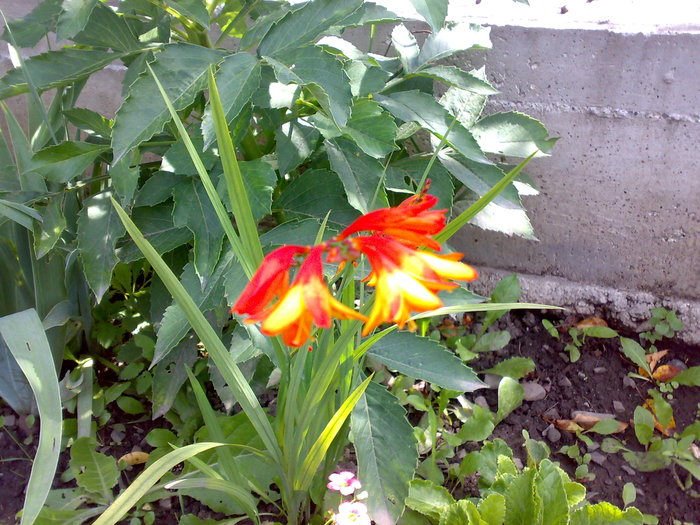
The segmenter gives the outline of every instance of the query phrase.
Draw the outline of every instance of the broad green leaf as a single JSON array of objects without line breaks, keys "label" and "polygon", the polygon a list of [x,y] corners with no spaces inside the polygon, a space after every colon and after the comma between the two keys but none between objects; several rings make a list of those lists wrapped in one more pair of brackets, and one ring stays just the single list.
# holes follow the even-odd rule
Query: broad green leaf
[{"label": "broad green leaf", "polygon": [[57,87],[68,85],[80,80],[101,69],[112,62],[122,57],[121,54],[97,50],[65,48],[57,51],[51,51],[26,59],[23,67],[10,70],[5,76],[0,79],[0,100],[30,91],[25,75],[25,68],[33,83],[40,92]]},{"label": "broad green leaf", "polygon": [[547,130],[541,122],[525,114],[511,111],[490,115],[478,121],[471,129],[474,136],[482,150],[491,153],[524,158],[539,150],[542,154],[547,154],[558,140],[557,138],[550,138]]},{"label": "broad green leaf", "polygon": [[143,46],[136,37],[123,16],[118,15],[115,11],[102,2],[97,2],[88,19],[82,31],[71,37],[75,43],[98,48],[110,48],[117,52],[129,53],[141,50]]},{"label": "broad green leaf", "polygon": [[363,487],[368,493],[367,505],[373,520],[379,525],[393,525],[401,514],[409,491],[408,481],[413,477],[418,457],[411,426],[406,419],[404,410],[393,396],[381,385],[370,383],[364,395],[356,405],[351,415],[351,439],[355,449],[359,471],[358,478],[362,480]]},{"label": "broad green leaf", "polygon": [[593,505],[587,505],[576,510],[571,516],[570,525],[642,525],[644,522],[641,512],[635,508],[629,508],[623,511],[607,502],[603,502]]},{"label": "broad green leaf", "polygon": [[369,99],[364,98],[354,101],[351,115],[343,132],[351,137],[366,154],[378,159],[383,158],[391,152],[396,149],[395,140],[397,129],[394,119],[375,102]]},{"label": "broad green leaf", "polygon": [[120,409],[127,414],[132,415],[138,415],[144,413],[146,410],[143,404],[138,400],[132,397],[123,395],[116,399],[117,404]]},{"label": "broad green leaf", "polygon": [[345,72],[349,80],[352,95],[356,97],[364,97],[375,94],[381,91],[385,86],[390,74],[379,67],[375,66],[370,66],[356,60],[346,61],[344,66]]},{"label": "broad green leaf", "polygon": [[[473,347],[469,348],[473,352],[487,352],[499,350],[506,346],[510,340],[510,332],[503,330],[505,331],[494,331],[488,332],[479,337]],[[486,315],[493,313],[488,311]],[[509,374],[500,374],[503,375],[511,375]]]},{"label": "broad green leaf", "polygon": [[[289,243],[290,239],[301,245],[313,245],[319,230],[321,222],[315,219],[302,219],[304,220],[286,222],[261,235],[261,243],[265,246],[280,246]],[[324,232],[324,236],[323,240],[327,240],[340,232],[331,228],[326,228]]]},{"label": "broad green leaf", "polygon": [[16,169],[18,173],[19,182],[21,190],[28,191],[35,191],[41,193],[47,193],[47,188],[46,183],[43,177],[31,171],[32,167],[32,158],[34,153],[30,142],[24,132],[22,127],[6,104],[0,102],[0,107],[3,111],[9,134],[10,141],[16,162]]},{"label": "broad green leaf", "polygon": [[152,174],[143,184],[136,194],[135,203],[135,207],[151,207],[163,203],[172,197],[172,191],[175,186],[184,179],[183,177],[166,171],[159,171]]},{"label": "broad green leaf", "polygon": [[620,341],[622,346],[622,353],[636,365],[647,372],[648,377],[651,377],[651,371],[648,363],[645,357],[646,353],[639,343],[631,339],[623,337],[620,337]]},{"label": "broad green leaf", "polygon": [[488,525],[503,525],[505,518],[505,497],[501,494],[495,493],[491,493],[480,501],[477,508],[482,518],[486,523]]},{"label": "broad green leaf", "polygon": [[341,21],[340,26],[347,27],[402,21],[401,17],[395,13],[389,10],[385,7],[369,1],[365,1],[358,9]]},{"label": "broad green leaf", "polygon": [[433,32],[439,32],[443,27],[448,9],[448,0],[410,0],[412,5],[416,10],[429,24]]},{"label": "broad green leaf", "polygon": [[485,387],[472,370],[461,362],[461,360],[445,347],[430,339],[419,337],[410,332],[394,332],[384,337],[369,350],[367,355],[380,362],[390,368],[408,376],[428,381],[444,388],[461,392],[469,392]]},{"label": "broad green leaf", "polygon": [[668,468],[674,461],[669,455],[659,451],[651,451],[653,450],[638,452],[627,450],[622,455],[626,462],[634,469],[641,472],[652,472]]},{"label": "broad green leaf", "polygon": [[120,197],[120,202],[124,205],[131,204],[138,185],[140,171],[138,166],[130,166],[127,158],[124,157],[109,167],[109,173],[115,193]]},{"label": "broad green leaf", "polygon": [[[440,103],[468,129],[469,129],[477,122],[481,115],[485,106],[488,96],[479,94],[452,86],[445,93],[440,99]],[[473,70],[471,74],[480,79],[486,82],[485,68],[478,70]]]},{"label": "broad green leaf", "polygon": [[472,73],[467,72],[455,66],[445,66],[439,65],[425,68],[405,76],[409,78],[416,76],[432,78],[465,91],[481,95],[491,95],[499,93],[491,84]]},{"label": "broad green leaf", "polygon": [[542,511],[542,518],[541,523],[551,525],[567,525],[569,521],[569,508],[567,496],[562,478],[558,468],[548,459],[544,459],[539,464],[534,482],[536,487],[537,493],[541,501]]},{"label": "broad green leaf", "polygon": [[470,132],[458,122],[453,123],[454,117],[430,95],[417,91],[407,91],[392,94],[388,96],[376,96],[375,100],[395,116],[405,122],[417,122],[441,140],[452,126],[447,137],[447,143],[467,158],[480,163],[493,164],[484,155],[475,139]]},{"label": "broad green leaf", "polygon": [[103,117],[98,113],[88,109],[82,108],[72,108],[62,112],[68,121],[79,129],[89,134],[107,139],[111,139],[111,121]]},{"label": "broad green leaf", "polygon": [[192,334],[179,342],[165,357],[160,360],[153,370],[152,399],[152,419],[156,419],[166,414],[172,406],[178,393],[187,379],[187,369],[193,366],[199,355],[197,338]]},{"label": "broad green leaf", "polygon": [[202,0],[165,0],[166,3],[187,19],[190,19],[208,30],[210,24],[209,15],[204,3]]},{"label": "broad green leaf", "polygon": [[690,386],[700,386],[700,366],[694,366],[682,371],[678,375],[673,378],[673,381],[681,385]]},{"label": "broad green leaf", "polygon": [[647,393],[653,400],[653,412],[660,425],[665,428],[668,428],[673,418],[673,409],[666,399],[655,389],[651,389]]},{"label": "broad green leaf", "polygon": [[88,437],[82,437],[73,442],[70,451],[70,467],[75,477],[78,486],[89,492],[102,496],[105,503],[112,500],[112,488],[117,483],[119,476],[116,459],[96,451],[98,444],[94,438]]},{"label": "broad green leaf", "polygon": [[[185,141],[181,139],[175,142],[165,153],[161,164],[161,170],[181,175],[197,175],[197,169],[194,164],[188,151]],[[197,151],[204,166],[207,171],[211,171],[219,159],[217,152],[213,148],[204,152],[204,142],[199,128],[195,127],[189,139]]]},{"label": "broad green leaf", "polygon": [[66,219],[63,213],[61,196],[55,196],[50,198],[42,211],[42,222],[34,224],[34,250],[36,258],[40,259],[48,253],[55,245],[66,227]]},{"label": "broad green leaf", "polygon": [[[518,301],[521,296],[521,288],[520,283],[516,274],[512,274],[501,279],[492,292],[490,300],[493,303],[513,303]],[[503,310],[501,311],[492,311],[486,313],[485,320],[485,324],[491,325],[509,311]]]},{"label": "broad green leaf", "polygon": [[448,57],[457,52],[473,49],[487,49],[491,47],[490,37],[489,39],[490,28],[478,25],[466,23],[460,23],[443,28],[436,32],[428,36],[421,50],[418,62],[422,65]]},{"label": "broad green leaf", "polygon": [[288,13],[271,27],[260,43],[258,50],[259,56],[276,56],[285,52],[296,51],[300,46],[312,42],[325,31],[353,13],[362,5],[362,0],[318,0],[308,3],[299,9]]},{"label": "broad green leaf", "polygon": [[338,126],[345,126],[348,120],[352,103],[352,95],[342,63],[332,54],[325,51],[322,47],[311,45],[274,58],[266,57],[273,67],[280,83],[287,84],[294,83],[305,86],[312,91],[322,106]]},{"label": "broad green leaf", "polygon": [[[193,102],[196,95],[205,88],[209,68],[223,59],[225,52],[184,43],[167,44],[161,52],[156,55],[151,65],[153,72],[161,82],[167,95],[176,110],[182,110]],[[161,95],[154,78],[149,74],[143,74],[131,86],[127,98],[116,113],[112,130],[112,145],[114,152],[115,161],[133,148],[160,131],[171,118],[166,104]]]},{"label": "broad green leaf", "polygon": [[523,357],[513,357],[500,362],[488,369],[481,371],[481,373],[487,374],[492,374],[510,377],[517,380],[534,371],[536,367],[534,362],[532,359]]},{"label": "broad green leaf", "polygon": [[22,189],[19,176],[13,155],[5,138],[4,133],[1,129],[0,132],[0,192],[14,192]]},{"label": "broad green leaf", "polygon": [[158,481],[161,477],[167,473],[176,465],[204,451],[224,445],[220,443],[213,443],[203,442],[182,447],[171,452],[160,458],[151,465],[126,489],[120,495],[92,525],[114,525],[148,492]]},{"label": "broad green leaf", "polygon": [[358,211],[349,205],[341,181],[333,172],[326,170],[309,170],[294,179],[282,192],[278,199],[273,202],[273,212],[283,212],[286,219],[324,218],[330,209],[328,224],[339,231],[344,228],[360,215]]},{"label": "broad green leaf", "polygon": [[[429,157],[413,155],[391,163],[386,170],[385,185],[390,190],[413,194],[428,166],[430,161]],[[450,173],[439,163],[434,162],[428,172],[427,178],[431,181],[430,194],[438,198],[436,208],[451,210],[453,201],[454,187]]]},{"label": "broad green leaf", "polygon": [[469,441],[481,441],[489,437],[495,427],[493,415],[490,411],[474,404],[472,407],[472,414],[463,424],[455,436],[463,443]]},{"label": "broad green leaf", "polygon": [[622,494],[623,503],[625,507],[632,504],[636,500],[637,494],[636,488],[634,484],[628,481],[623,487]]},{"label": "broad green leaf", "polygon": [[384,190],[381,186],[382,166],[377,160],[365,154],[350,140],[340,137],[336,139],[325,141],[326,149],[332,168],[343,183],[349,204],[361,212],[366,213],[376,208],[388,207],[388,202]]},{"label": "broad green leaf", "polygon": [[[223,479],[203,477],[197,478],[184,478],[170,482],[167,486],[168,489],[177,489],[179,493],[184,495],[195,494],[204,495],[213,492],[220,492],[223,497],[222,499],[232,501],[242,506],[249,518],[259,524],[260,522],[255,504],[256,500],[251,495],[249,491],[244,488],[239,484]],[[207,523],[191,521],[190,523]],[[180,519],[179,525],[184,522]]]},{"label": "broad green leaf", "polygon": [[63,10],[58,18],[56,30],[56,38],[58,41],[70,39],[84,28],[88,21],[90,15],[98,2],[97,0],[64,0],[62,4]]},{"label": "broad green leaf", "polygon": [[10,42],[14,41],[17,46],[23,48],[32,48],[50,31],[55,29],[56,22],[62,10],[62,0],[44,0],[37,5],[29,14],[22,18],[11,20],[8,22],[9,30],[12,34],[12,38],[10,38],[7,27],[2,37],[5,41]]},{"label": "broad green leaf", "polygon": [[[486,205],[469,223],[482,229],[486,230],[499,232],[509,236],[516,235],[530,240],[537,241],[534,229],[526,211],[510,205],[505,206],[492,202]],[[478,195],[472,193],[469,198],[461,199],[455,203],[453,213],[458,214],[463,212],[478,202]]]},{"label": "broad green leaf", "polygon": [[308,158],[314,151],[319,138],[320,134],[316,128],[303,119],[295,119],[285,123],[275,131],[275,140],[277,145],[276,149],[280,174],[287,174]]},{"label": "broad green leaf", "polygon": [[173,224],[178,227],[187,227],[194,235],[194,262],[197,273],[201,278],[207,278],[211,275],[218,260],[221,249],[224,232],[206,193],[205,187],[194,178],[190,178],[179,184],[173,188],[174,207],[173,212]]},{"label": "broad green leaf", "polygon": [[118,260],[115,251],[117,240],[123,235],[125,231],[123,226],[110,202],[111,192],[103,192],[87,199],[79,213],[78,222],[78,248],[81,258],[86,279],[99,302],[109,287],[111,281],[112,271]]},{"label": "broad green leaf", "polygon": [[0,334],[0,370],[2,370],[2,378],[0,381],[0,397],[14,410],[20,414],[30,414],[34,408],[34,401],[31,387],[26,377],[17,363],[4,340]]},{"label": "broad green leaf", "polygon": [[35,309],[30,309],[0,318],[0,342],[4,342],[27,379],[34,394],[40,417],[40,430],[37,450],[26,489],[26,493],[20,525],[33,523],[45,501],[51,487],[58,463],[62,432],[62,411],[58,380],[51,350],[40,320]]},{"label": "broad green leaf", "polygon": [[[164,254],[188,242],[192,237],[191,231],[187,228],[176,227],[172,218],[173,205],[166,203],[155,206],[146,206],[134,208],[132,216],[135,223],[142,232],[144,236],[154,247],[159,254]],[[125,263],[133,262],[142,258],[142,254],[131,240],[128,240],[121,245],[117,251],[118,259]]]},{"label": "broad green leaf", "polygon": [[57,145],[48,147],[37,152],[32,159],[32,171],[43,174],[50,182],[66,183],[78,176],[95,161],[100,154],[108,150],[108,146],[82,142],[65,141]]},{"label": "broad green leaf", "polygon": [[522,405],[524,398],[524,388],[515,380],[506,376],[501,379],[498,388],[498,410],[496,419],[499,422],[506,418],[510,413]]},{"label": "broad green leaf", "polygon": [[616,331],[608,327],[604,326],[592,326],[590,327],[584,328],[583,332],[588,336],[592,337],[601,338],[614,338],[619,335]]},{"label": "broad green leaf", "polygon": [[15,202],[0,199],[0,216],[3,216],[31,231],[33,230],[35,222],[42,222],[42,217],[38,212],[32,208]]},{"label": "broad green leaf", "polygon": [[[224,294],[224,280],[229,273],[238,267],[232,251],[228,250],[223,254],[211,276],[202,282],[196,274],[193,263],[188,263],[185,267],[181,277],[180,282],[201,311],[206,312],[221,305]],[[157,333],[157,338],[152,363],[157,364],[179,343],[183,340],[190,328],[186,321],[184,313],[177,303],[173,303],[166,310]]]},{"label": "broad green leaf", "polygon": [[[271,214],[271,208],[273,193],[277,183],[277,176],[273,168],[266,162],[260,159],[249,161],[239,161],[238,164],[242,175],[243,181],[250,204],[253,220],[257,222],[267,215]],[[222,176],[219,182],[219,193],[228,210],[232,212],[227,188]]]},{"label": "broad green leaf", "polygon": [[643,445],[645,445],[649,443],[653,435],[655,422],[653,414],[648,410],[640,406],[636,406],[634,413],[634,428],[635,434],[639,442]]},{"label": "broad green leaf", "polygon": [[391,33],[392,44],[401,61],[403,68],[406,73],[411,73],[418,67],[418,57],[420,50],[417,42],[414,36],[403,24],[398,24]]},{"label": "broad green leaf", "polygon": [[432,518],[437,521],[440,517],[455,501],[451,494],[445,488],[430,481],[418,479],[414,479],[410,482],[409,489],[409,494],[406,500],[406,506]]},{"label": "broad green leaf", "polygon": [[[230,124],[241,112],[259,86],[261,78],[261,67],[259,61],[252,55],[248,53],[236,53],[225,58],[221,63],[215,75],[223,108],[226,115],[226,121]],[[211,113],[211,107],[207,105],[202,123],[202,132],[205,148],[209,147],[215,139],[214,125]]]},{"label": "broad green leaf", "polygon": [[537,475],[537,469],[528,469],[513,479],[508,485],[505,492],[506,504],[505,523],[512,525],[530,525],[536,523],[544,523],[542,520],[542,506],[540,497],[534,489],[535,476]]}]

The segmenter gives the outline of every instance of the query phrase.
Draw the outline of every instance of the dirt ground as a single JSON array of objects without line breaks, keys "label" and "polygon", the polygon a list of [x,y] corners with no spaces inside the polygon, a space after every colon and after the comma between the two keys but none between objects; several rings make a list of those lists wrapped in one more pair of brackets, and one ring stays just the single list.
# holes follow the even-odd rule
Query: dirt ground
[{"label": "dirt ground", "polygon": [[[524,460],[522,430],[527,430],[531,437],[547,442],[554,453],[553,457],[572,475],[577,465],[565,455],[556,453],[561,447],[575,443],[575,435],[564,432],[543,434],[549,426],[546,418],[569,418],[574,410],[609,413],[621,421],[631,421],[635,407],[644,402],[648,383],[636,379],[633,386],[629,380],[622,381],[635,368],[621,354],[617,340],[589,339],[583,348],[579,362],[569,364],[560,357],[565,342],[555,340],[542,327],[540,313],[515,312],[499,321],[499,328],[510,330],[513,339],[505,349],[483,355],[472,364],[476,370],[485,369],[508,357],[516,356],[531,357],[538,367],[527,379],[544,387],[547,395],[542,399],[525,403],[497,427],[492,437],[506,440],[517,456]],[[672,524],[674,519],[689,523],[700,523],[700,502],[679,488],[670,469],[647,473],[637,472],[629,468],[620,454],[607,454],[593,446],[594,459],[589,466],[596,479],[585,482],[590,500],[594,502],[606,500],[622,507],[622,486],[630,481],[637,487],[637,499],[634,505],[644,512],[658,516],[662,525]],[[7,417],[6,428],[0,428],[0,524],[14,524],[15,514],[21,509],[31,466],[28,457],[34,454],[33,444],[21,444],[32,433],[37,438],[37,427],[30,428],[6,406],[0,404],[0,415]],[[672,404],[678,430],[696,420],[700,399],[700,388],[685,387],[676,391]],[[148,449],[143,438],[154,425],[150,420],[129,427],[133,430],[119,447],[104,452],[118,456],[138,445]],[[672,350],[667,359],[677,359],[689,366],[700,366],[700,348],[671,343],[658,346]],[[494,412],[497,406],[496,389],[475,391],[473,398],[481,394]],[[622,434],[615,435],[631,449],[640,450],[631,427]],[[185,510],[205,517],[214,516],[192,499]],[[169,514],[171,518],[175,509],[159,508],[158,516]],[[598,444],[604,436],[588,434]],[[58,470],[65,469],[68,460],[64,457]],[[555,323],[568,322],[563,319],[551,319]],[[694,488],[699,491],[697,481]]]}]

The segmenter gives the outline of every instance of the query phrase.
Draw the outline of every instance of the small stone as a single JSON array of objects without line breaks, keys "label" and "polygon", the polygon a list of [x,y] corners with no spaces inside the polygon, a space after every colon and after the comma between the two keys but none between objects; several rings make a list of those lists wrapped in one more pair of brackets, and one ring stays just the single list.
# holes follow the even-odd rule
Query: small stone
[{"label": "small stone", "polygon": [[531,326],[535,326],[537,323],[537,319],[533,313],[528,311],[523,316],[523,321],[526,325]]},{"label": "small stone", "polygon": [[596,442],[592,441],[590,444],[586,445],[587,449],[588,452],[592,452],[599,449],[601,445]]},{"label": "small stone", "polygon": [[552,407],[546,411],[542,414],[542,417],[547,420],[556,420],[561,419],[560,413],[559,413],[557,408],[556,407]]},{"label": "small stone", "polygon": [[623,387],[636,388],[635,380],[628,376],[625,376],[622,381],[623,385]]},{"label": "small stone", "polygon": [[561,432],[553,426],[551,424],[547,431],[546,430],[546,435],[545,437],[552,443],[557,443],[561,438]]},{"label": "small stone", "polygon": [[621,467],[622,470],[629,475],[632,476],[636,475],[637,473],[633,468],[628,465],[624,464]]},{"label": "small stone", "polygon": [[572,383],[568,377],[564,376],[562,376],[558,381],[558,385],[565,388],[570,388],[572,385]]},{"label": "small stone", "polygon": [[617,400],[616,400],[614,401],[613,402],[613,407],[615,412],[619,414],[625,412],[626,410],[624,404]]},{"label": "small stone", "polygon": [[587,378],[585,373],[581,371],[578,371],[577,373],[578,377],[584,380],[588,379]]},{"label": "small stone", "polygon": [[606,367],[595,367],[592,371],[596,374],[602,374],[608,371]]},{"label": "small stone", "polygon": [[544,399],[546,396],[546,390],[542,386],[537,383],[531,382],[526,382],[522,384],[524,391],[524,399],[527,401],[536,401]]},{"label": "small stone", "polygon": [[489,410],[489,406],[487,401],[484,396],[478,396],[474,399],[474,403],[479,406],[487,410]]},{"label": "small stone", "polygon": [[682,371],[687,369],[688,368],[686,364],[682,361],[678,359],[673,359],[667,363],[670,365],[676,367]]},{"label": "small stone", "polygon": [[572,411],[572,419],[576,419],[576,416],[582,416],[586,418],[609,419],[614,419],[614,414],[585,411],[581,411],[575,410],[577,411]]},{"label": "small stone", "polygon": [[523,469],[523,463],[521,459],[517,457],[513,457],[513,462],[518,469],[521,470]]},{"label": "small stone", "polygon": [[603,465],[606,461],[607,460],[606,455],[596,451],[595,451],[591,453],[591,461],[599,465]]},{"label": "small stone", "polygon": [[158,501],[158,503],[159,507],[165,510],[171,510],[172,508],[172,503],[171,498],[164,498]]},{"label": "small stone", "polygon": [[124,431],[113,429],[110,436],[111,440],[116,443],[121,443],[124,439],[126,435]]},{"label": "small stone", "polygon": [[484,377],[484,383],[490,388],[494,389],[498,388],[499,385],[502,378],[502,376],[493,374],[485,374]]},{"label": "small stone", "polygon": [[16,423],[16,416],[13,414],[8,414],[3,417],[3,425],[7,427],[14,427]]}]

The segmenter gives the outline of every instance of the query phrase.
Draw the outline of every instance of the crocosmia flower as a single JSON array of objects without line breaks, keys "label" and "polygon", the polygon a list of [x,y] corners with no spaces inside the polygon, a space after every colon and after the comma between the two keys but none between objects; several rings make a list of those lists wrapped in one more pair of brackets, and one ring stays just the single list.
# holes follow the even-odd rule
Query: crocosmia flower
[{"label": "crocosmia flower", "polygon": [[339,235],[337,239],[344,239],[353,234],[363,231],[369,231],[380,232],[413,247],[424,247],[440,251],[440,244],[429,236],[439,233],[445,227],[446,221],[445,215],[448,210],[430,210],[437,202],[437,198],[422,192],[403,201],[398,207],[378,209],[361,216],[352,223]]},{"label": "crocosmia flower", "polygon": [[331,474],[328,478],[327,488],[330,490],[340,492],[342,495],[347,496],[354,493],[356,490],[361,488],[361,484],[352,472],[346,471],[343,471]]},{"label": "crocosmia flower", "polygon": [[256,315],[262,312],[271,302],[276,297],[280,297],[285,294],[289,287],[289,281],[290,271],[296,262],[296,257],[309,251],[307,246],[287,245],[273,251],[265,257],[261,265],[230,311],[240,314]]},{"label": "crocosmia flower", "polygon": [[344,502],[339,505],[337,513],[333,516],[334,523],[337,525],[371,525],[371,522],[366,505],[360,502]]},{"label": "crocosmia flower", "polygon": [[312,247],[300,268],[291,286],[276,304],[269,308],[249,317],[246,321],[252,323],[262,321],[261,330],[266,336],[282,335],[285,344],[296,347],[303,345],[309,338],[313,323],[320,327],[327,328],[331,326],[331,318],[366,320],[363,315],[339,302],[330,293],[323,277],[322,256],[325,246],[321,245]]}]

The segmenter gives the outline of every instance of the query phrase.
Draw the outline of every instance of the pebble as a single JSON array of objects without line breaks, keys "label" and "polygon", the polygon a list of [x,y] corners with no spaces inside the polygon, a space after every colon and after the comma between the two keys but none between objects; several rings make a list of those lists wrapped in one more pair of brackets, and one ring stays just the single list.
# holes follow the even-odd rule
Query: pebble
[{"label": "pebble", "polygon": [[484,377],[483,381],[489,388],[496,389],[500,383],[502,376],[493,374],[485,374]]},{"label": "pebble", "polygon": [[521,459],[517,457],[513,457],[513,462],[518,469],[521,470],[523,469],[523,463]]},{"label": "pebble", "polygon": [[536,401],[544,399],[546,396],[546,390],[542,386],[537,383],[531,382],[526,382],[522,384],[524,391],[524,399],[527,401]]},{"label": "pebble", "polygon": [[572,383],[567,376],[562,376],[558,381],[558,385],[565,388],[570,388],[572,385]]},{"label": "pebble", "polygon": [[561,432],[552,425],[550,425],[546,432],[546,438],[552,443],[557,443],[561,438]]},{"label": "pebble", "polygon": [[599,449],[600,448],[600,444],[596,442],[592,441],[589,445],[586,445],[587,449],[588,452],[592,452]]},{"label": "pebble", "polygon": [[685,370],[688,368],[686,364],[682,361],[678,359],[673,359],[667,363],[670,364],[668,365],[674,366],[680,369],[681,370]]},{"label": "pebble", "polygon": [[629,475],[633,476],[637,474],[637,472],[631,467],[629,465],[623,464],[620,468],[626,473]]},{"label": "pebble", "polygon": [[622,381],[623,387],[635,388],[636,386],[634,379],[628,376],[625,376]]},{"label": "pebble", "polygon": [[116,443],[121,443],[124,439],[126,435],[126,433],[125,432],[120,430],[114,429],[111,433],[111,440]]},{"label": "pebble", "polygon": [[596,451],[595,451],[591,453],[591,461],[596,464],[601,465],[605,464],[606,460],[607,460],[606,455]]},{"label": "pebble", "polygon": [[626,411],[625,407],[623,403],[617,400],[616,400],[614,401],[613,402],[613,407],[615,412],[619,414],[619,413],[623,413]]},{"label": "pebble", "polygon": [[601,419],[614,419],[614,414],[585,411],[581,411],[575,410],[577,411],[572,411],[572,419],[575,419],[577,415]]},{"label": "pebble", "polygon": [[546,411],[542,414],[542,417],[547,420],[553,420],[562,419],[558,410],[556,407],[552,407]]},{"label": "pebble", "polygon": [[158,503],[159,507],[165,510],[171,510],[172,508],[172,503],[171,498],[166,498],[160,499]]},{"label": "pebble", "polygon": [[479,406],[485,409],[489,410],[489,406],[487,401],[485,397],[483,396],[478,396],[474,399],[474,403]]},{"label": "pebble", "polygon": [[602,374],[607,372],[607,368],[605,367],[595,367],[592,371],[596,374]]},{"label": "pebble", "polygon": [[4,426],[9,427],[14,427],[16,423],[16,416],[12,414],[8,414],[3,417],[3,422]]}]

